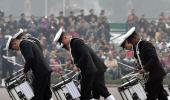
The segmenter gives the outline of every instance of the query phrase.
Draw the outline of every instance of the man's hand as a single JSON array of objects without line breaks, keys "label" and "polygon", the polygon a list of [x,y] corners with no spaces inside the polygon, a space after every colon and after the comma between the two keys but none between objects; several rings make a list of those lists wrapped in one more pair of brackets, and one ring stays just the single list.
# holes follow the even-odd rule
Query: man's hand
[{"label": "man's hand", "polygon": [[76,65],[73,65],[73,71],[76,72],[80,70]]},{"label": "man's hand", "polygon": [[141,74],[144,74],[145,73],[144,69],[140,69],[138,72]]},{"label": "man's hand", "polygon": [[27,73],[23,72],[25,78],[29,78],[28,77]]},{"label": "man's hand", "polygon": [[74,73],[75,72],[79,70],[78,69],[75,65],[73,68]]}]

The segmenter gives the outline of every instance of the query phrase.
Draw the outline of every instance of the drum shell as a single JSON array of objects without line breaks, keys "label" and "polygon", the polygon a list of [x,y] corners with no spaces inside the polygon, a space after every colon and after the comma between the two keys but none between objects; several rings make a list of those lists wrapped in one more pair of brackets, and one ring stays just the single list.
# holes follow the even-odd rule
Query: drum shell
[{"label": "drum shell", "polygon": [[140,82],[139,83],[137,79],[132,80],[134,81],[126,82],[128,83],[121,85],[123,86],[118,87],[118,90],[123,100],[135,100],[133,99],[137,98],[141,100],[145,100],[147,98],[146,95],[145,91],[143,87]]},{"label": "drum shell", "polygon": [[8,93],[10,96],[12,100],[22,100],[24,99],[29,100],[34,96],[32,88],[29,81],[26,79],[25,75],[24,75],[22,70],[20,70],[18,71],[13,73],[12,76],[9,77],[5,79],[5,88],[7,89]]},{"label": "drum shell", "polygon": [[73,100],[74,98],[74,100],[79,98],[80,96],[79,87],[80,83],[79,85],[78,75],[79,77],[80,73],[75,73],[71,72],[72,75],[69,74],[61,76],[60,79],[61,77],[62,81],[52,86],[52,90],[57,100],[71,100],[69,99]]}]

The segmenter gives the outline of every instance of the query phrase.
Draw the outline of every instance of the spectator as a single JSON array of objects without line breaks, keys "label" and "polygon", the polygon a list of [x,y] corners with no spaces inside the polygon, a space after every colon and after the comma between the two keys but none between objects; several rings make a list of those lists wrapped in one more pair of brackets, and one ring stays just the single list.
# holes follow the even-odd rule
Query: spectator
[{"label": "spectator", "polygon": [[77,31],[80,35],[82,37],[86,36],[87,32],[88,28],[89,30],[89,24],[84,20],[86,19],[80,18],[77,23],[76,28]]},{"label": "spectator", "polygon": [[108,72],[112,75],[112,79],[116,79],[118,76],[118,65],[117,60],[113,58],[113,55],[109,54],[108,58],[105,60],[105,63],[108,68],[107,71]]},{"label": "spectator", "polygon": [[144,13],[139,20],[139,24],[138,22],[139,26],[139,29],[144,28],[144,31],[146,31],[148,26],[148,21],[146,19]]},{"label": "spectator", "polygon": [[31,19],[28,21],[28,33],[35,37],[38,37],[37,31],[37,27],[38,23],[33,15],[29,18]]},{"label": "spectator", "polygon": [[94,9],[90,9],[89,12],[90,13],[86,18],[86,20],[89,24],[91,20],[92,22],[92,18],[94,18],[94,20],[97,20],[97,17],[94,13]]},{"label": "spectator", "polygon": [[17,22],[18,21],[14,20],[12,13],[10,16],[9,14],[9,21],[7,21],[5,29],[6,29],[6,34],[8,34],[12,35],[16,32],[17,26]]},{"label": "spectator", "polygon": [[129,30],[132,26],[136,26],[137,28],[138,22],[138,18],[135,13],[135,9],[132,9],[129,14],[128,16],[127,25],[128,23],[128,28]]},{"label": "spectator", "polygon": [[91,17],[91,21],[89,23],[89,31],[87,35],[92,36],[92,35],[97,36],[97,28],[98,30],[97,26],[98,28],[97,24],[98,25],[97,21],[95,17]]},{"label": "spectator", "polygon": [[18,23],[18,27],[23,29],[27,29],[28,25],[28,21],[26,20],[25,15],[23,12],[20,17],[21,17]]},{"label": "spectator", "polygon": [[77,16],[78,19],[84,19],[85,21],[84,9],[81,9],[80,11],[80,15]]}]

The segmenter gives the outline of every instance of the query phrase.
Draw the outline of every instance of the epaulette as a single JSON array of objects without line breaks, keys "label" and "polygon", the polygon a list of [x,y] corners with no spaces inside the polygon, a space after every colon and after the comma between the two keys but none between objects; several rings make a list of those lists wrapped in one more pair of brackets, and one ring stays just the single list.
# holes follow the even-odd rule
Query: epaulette
[{"label": "epaulette", "polygon": [[35,41],[34,40],[26,39],[22,39],[33,43],[35,43]]}]

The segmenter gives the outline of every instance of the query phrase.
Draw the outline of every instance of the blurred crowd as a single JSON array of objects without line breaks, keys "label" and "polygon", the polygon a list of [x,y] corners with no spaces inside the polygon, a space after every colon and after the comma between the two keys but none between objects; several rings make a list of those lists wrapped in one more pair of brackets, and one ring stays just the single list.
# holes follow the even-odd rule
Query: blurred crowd
[{"label": "blurred crowd", "polygon": [[[62,69],[64,69],[67,65],[67,69],[75,68],[71,64],[71,57],[68,52],[61,48],[57,47],[55,42],[53,42],[54,37],[59,28],[63,26],[64,30],[74,37],[78,37],[83,39],[97,54],[105,63],[108,67],[108,72],[112,77],[114,79],[119,77],[122,75],[126,74],[132,70],[118,63],[121,62],[131,66],[135,66],[135,60],[133,57],[133,52],[131,51],[117,50],[114,46],[110,41],[110,27],[105,14],[105,10],[101,10],[101,12],[97,15],[94,9],[89,9],[89,14],[85,15],[83,8],[77,15],[71,10],[69,16],[64,16],[64,12],[60,11],[58,16],[53,15],[40,17],[31,16],[27,17],[23,12],[18,19],[12,15],[5,17],[4,11],[0,11],[0,47],[5,44],[4,41],[4,36],[8,34],[8,35],[12,35],[16,33],[19,28],[22,28],[27,33],[39,39],[41,44],[43,48],[44,55],[54,71],[54,72],[58,73],[62,73]],[[134,9],[129,14],[127,19],[127,23],[128,27],[136,26],[138,33],[145,39],[153,43],[157,49],[161,60],[167,70],[170,69],[170,49],[169,51],[170,43],[170,17],[164,15],[164,13],[161,13],[158,20],[154,20],[150,21],[147,20],[143,14],[140,18],[135,14]],[[15,54],[17,63],[24,64],[24,62],[20,53],[21,52],[16,52]],[[65,64],[66,66],[62,65]]]},{"label": "blurred crowd", "polygon": [[[95,15],[95,11],[92,9],[89,10],[89,14],[85,15],[84,14],[84,10],[82,9],[76,16],[73,11],[70,11],[70,15],[68,16],[64,16],[64,14],[61,10],[58,15],[59,16],[55,16],[52,14],[49,16],[36,17],[32,15],[33,16],[27,16],[23,13],[18,17],[14,17],[13,15],[9,15],[7,18],[2,10],[0,13],[0,47],[2,47],[2,45],[5,45],[4,36],[7,35],[13,35],[17,32],[19,28],[21,28],[27,33],[28,33],[34,37],[38,38],[43,48],[44,55],[46,58],[48,62],[53,68],[55,72],[59,72],[62,68],[58,68],[60,64],[65,64],[71,66],[69,53],[61,48],[57,47],[55,42],[53,42],[54,37],[59,28],[63,26],[64,30],[74,37],[78,37],[83,39],[90,46],[100,55],[103,55],[104,51],[106,51],[106,48],[110,50],[114,49],[113,48],[112,45],[108,43],[110,38],[109,30],[110,31],[109,25],[107,21],[107,17],[105,15],[105,11],[103,10],[102,9],[98,16],[96,13]],[[24,64],[20,52],[16,52],[17,63]]]}]

